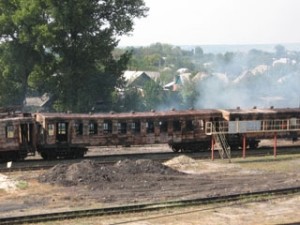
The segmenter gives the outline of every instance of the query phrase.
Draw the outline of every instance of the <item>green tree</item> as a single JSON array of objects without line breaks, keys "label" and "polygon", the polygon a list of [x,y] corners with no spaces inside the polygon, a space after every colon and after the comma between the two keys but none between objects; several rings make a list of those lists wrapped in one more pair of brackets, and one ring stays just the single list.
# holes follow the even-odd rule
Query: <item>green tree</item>
[{"label": "green tree", "polygon": [[[147,9],[144,4],[143,0],[88,0],[64,0],[60,1],[54,0],[5,0],[0,2],[0,36],[7,48],[7,56],[14,55],[10,58],[6,57],[4,64],[9,68],[14,68],[14,64],[18,64],[20,68],[9,71],[10,76],[21,77],[22,99],[27,93],[28,78],[30,77],[30,83],[34,89],[51,92],[56,100],[56,104],[61,110],[88,111],[99,98],[108,100],[115,86],[123,84],[119,80],[121,71],[125,69],[130,56],[127,52],[116,60],[111,53],[118,43],[118,37],[133,30],[133,19],[146,16]],[[46,85],[39,80],[47,81]]]},{"label": "green tree", "polygon": [[179,47],[174,46],[167,44],[156,43],[147,47],[129,48],[132,53],[132,57],[129,63],[129,69],[134,70],[146,70],[161,71],[167,68],[176,68],[176,69],[184,67],[193,70],[195,67],[192,61],[193,56],[192,51],[183,50]]},{"label": "green tree", "polygon": [[[0,2],[0,27],[1,49],[0,56],[3,78],[2,83],[6,83],[10,87],[6,87],[7,92],[1,93],[3,99],[13,95],[10,104],[22,104],[25,98],[27,91],[28,83],[28,79],[31,73],[37,68],[36,65],[41,64],[46,61],[48,57],[41,40],[47,36],[47,32],[43,29],[42,25],[44,22],[43,14],[40,13],[41,8],[40,1],[15,0],[15,1],[4,0]],[[6,102],[2,102],[2,104],[9,104]]]},{"label": "green tree", "polygon": [[147,82],[146,83],[144,87],[144,93],[145,109],[148,110],[156,109],[160,104],[164,103],[164,92],[161,86],[155,82],[151,80]]},{"label": "green tree", "polygon": [[286,50],[284,46],[282,45],[276,45],[275,48],[275,54],[277,58],[286,57]]},{"label": "green tree", "polygon": [[201,57],[199,58],[203,57],[204,53],[202,48],[198,46],[196,47],[195,47],[194,51],[194,55],[197,57]]},{"label": "green tree", "polygon": [[122,103],[121,106],[123,107],[122,111],[127,111],[125,112],[134,111],[140,112],[145,110],[145,106],[143,103],[143,101],[141,91],[136,88],[129,88],[131,89],[127,89],[124,94],[124,99],[122,99]]},{"label": "green tree", "polygon": [[196,83],[191,81],[187,81],[180,92],[181,96],[182,96],[182,100],[183,108],[187,109],[190,108],[194,108],[197,100],[199,96],[199,92],[198,94]]},{"label": "green tree", "polygon": [[249,68],[253,68],[257,66],[262,64],[271,65],[274,57],[274,55],[270,53],[255,49],[251,49],[253,50],[250,50],[246,56],[247,56],[247,62],[246,66]]}]

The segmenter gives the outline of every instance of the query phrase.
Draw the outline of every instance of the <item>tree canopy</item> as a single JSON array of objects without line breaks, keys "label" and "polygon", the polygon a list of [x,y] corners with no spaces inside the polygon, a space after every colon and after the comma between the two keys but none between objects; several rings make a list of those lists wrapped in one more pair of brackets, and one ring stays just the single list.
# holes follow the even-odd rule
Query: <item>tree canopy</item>
[{"label": "tree canopy", "polygon": [[[124,35],[133,30],[134,18],[145,17],[148,10],[143,0],[64,0],[60,1],[54,0],[2,0],[0,4],[0,36],[1,40],[0,51],[0,72],[1,76],[0,87],[6,87],[0,91],[0,104],[22,104],[28,93],[50,93],[55,101],[56,110],[70,110],[78,112],[88,111],[99,101],[109,102],[111,95],[115,86],[122,85],[120,78],[121,73],[126,67],[130,54],[126,52],[117,58],[113,57],[112,52],[118,44],[118,37]],[[10,98],[9,92],[15,98]]]}]

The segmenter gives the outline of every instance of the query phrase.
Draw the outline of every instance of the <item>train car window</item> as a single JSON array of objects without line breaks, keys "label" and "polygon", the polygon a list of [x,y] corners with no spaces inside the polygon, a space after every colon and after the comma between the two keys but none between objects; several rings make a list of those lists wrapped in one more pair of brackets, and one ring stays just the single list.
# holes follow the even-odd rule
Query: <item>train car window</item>
[{"label": "train car window", "polygon": [[112,133],[112,121],[108,120],[105,120],[103,124],[103,132],[106,133]]},{"label": "train car window", "polygon": [[97,134],[97,129],[98,127],[96,122],[92,121],[90,121],[89,126],[89,135],[93,135]]},{"label": "train car window", "polygon": [[189,131],[193,131],[194,129],[193,121],[191,120],[187,120],[186,123],[186,130]]},{"label": "train car window", "polygon": [[135,121],[133,122],[132,123],[131,128],[133,133],[140,133],[141,126],[140,121]]},{"label": "train car window", "polygon": [[273,126],[273,121],[271,120],[267,121],[266,120],[265,126],[265,130],[273,130],[274,124]]},{"label": "train car window", "polygon": [[57,124],[58,132],[57,130],[58,134],[66,134],[67,132],[67,126],[65,122],[60,122]]},{"label": "train car window", "polygon": [[[200,130],[204,130],[204,120],[199,120],[199,124]],[[195,125],[195,120],[194,123]]]},{"label": "train car window", "polygon": [[283,125],[282,124],[282,120],[275,120],[274,123],[274,129],[276,130],[278,130],[282,129]]},{"label": "train car window", "polygon": [[7,125],[6,128],[6,138],[14,138],[14,126],[12,125]]},{"label": "train car window", "polygon": [[75,124],[75,131],[76,135],[83,135],[83,123],[80,121],[76,121]]},{"label": "train car window", "polygon": [[292,129],[298,128],[297,127],[297,121],[299,124],[299,120],[296,119],[298,118],[291,118],[290,121],[290,125]]},{"label": "train car window", "polygon": [[163,133],[167,132],[168,130],[168,121],[160,121],[159,124],[160,128],[160,132]]},{"label": "train car window", "polygon": [[154,133],[154,122],[152,121],[147,121],[146,123],[146,127],[147,133]]},{"label": "train car window", "polygon": [[300,129],[300,120],[298,119],[296,119],[296,129]]},{"label": "train car window", "polygon": [[54,134],[54,124],[53,123],[49,123],[47,126],[48,134],[49,136],[53,136]]},{"label": "train car window", "polygon": [[125,122],[118,122],[117,127],[119,135],[120,134],[126,134],[127,132],[127,123]]},{"label": "train car window", "polygon": [[173,123],[173,131],[181,131],[181,124],[179,120],[174,120]]}]

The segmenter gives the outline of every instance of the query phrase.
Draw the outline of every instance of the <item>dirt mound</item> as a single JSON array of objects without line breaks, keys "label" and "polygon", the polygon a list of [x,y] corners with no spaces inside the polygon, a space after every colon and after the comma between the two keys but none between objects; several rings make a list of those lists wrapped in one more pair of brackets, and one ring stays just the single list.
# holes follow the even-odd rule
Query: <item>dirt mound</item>
[{"label": "dirt mound", "polygon": [[190,171],[192,171],[195,169],[202,167],[197,161],[192,158],[191,158],[187,156],[182,155],[169,160],[164,163],[164,165],[165,165],[172,168],[177,170],[180,171],[187,173],[194,173]]},{"label": "dirt mound", "polygon": [[170,166],[173,165],[182,165],[186,164],[190,165],[191,164],[195,164],[196,162],[195,160],[187,156],[183,155],[181,156],[179,156],[169,160],[164,163],[164,165]]},{"label": "dirt mound", "polygon": [[146,160],[142,159],[143,160],[138,160],[134,161],[130,160],[125,160],[117,162],[114,166],[116,168],[121,172],[125,174],[141,174],[146,173],[170,175],[174,175],[183,174],[179,172],[178,171],[171,168],[158,162],[150,160]]},{"label": "dirt mound", "polygon": [[160,175],[182,175],[183,173],[179,172],[164,165],[158,162],[153,161],[149,160],[136,160],[138,161],[126,160],[120,161],[113,165],[107,166],[103,166],[103,164],[98,163],[95,161],[87,160],[83,160],[83,161],[69,165],[63,164],[55,166],[43,174],[38,178],[39,181],[45,183],[57,184],[66,186],[83,185],[89,185],[93,186],[103,187],[103,184],[129,180],[138,182],[142,179],[144,181],[150,179],[153,174]]}]

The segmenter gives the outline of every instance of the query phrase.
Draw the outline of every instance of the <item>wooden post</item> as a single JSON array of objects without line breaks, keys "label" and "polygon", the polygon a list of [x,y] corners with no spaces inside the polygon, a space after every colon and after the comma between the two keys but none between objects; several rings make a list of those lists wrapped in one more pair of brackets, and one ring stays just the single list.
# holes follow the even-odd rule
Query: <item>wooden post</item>
[{"label": "wooden post", "polygon": [[274,136],[274,158],[276,158],[277,154],[277,134],[275,131]]},{"label": "wooden post", "polygon": [[214,139],[212,134],[211,139],[211,159],[213,162],[214,158]]},{"label": "wooden post", "polygon": [[246,154],[246,134],[243,134],[243,158],[245,158]]}]

